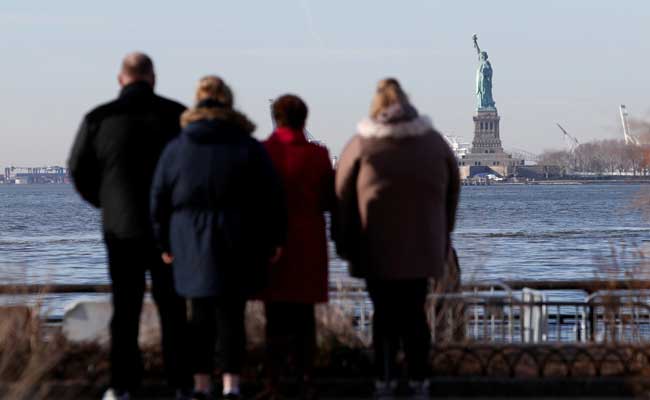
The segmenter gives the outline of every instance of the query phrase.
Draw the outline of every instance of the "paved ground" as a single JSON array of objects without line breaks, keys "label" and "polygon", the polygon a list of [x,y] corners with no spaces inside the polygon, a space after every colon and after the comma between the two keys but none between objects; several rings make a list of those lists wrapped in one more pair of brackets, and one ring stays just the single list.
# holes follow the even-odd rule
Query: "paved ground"
[{"label": "paved ground", "polygon": [[[585,397],[537,397],[533,396],[527,397],[507,397],[509,396],[501,397],[452,397],[442,396],[440,397],[429,397],[433,399],[464,400],[470,399],[475,400],[487,399],[494,400],[535,400],[539,399],[544,400],[584,400],[597,398],[600,399],[619,399],[623,400],[632,399],[637,399],[640,397],[634,396],[624,396],[602,397],[593,396]],[[374,400],[373,397],[320,397],[319,400]],[[133,400],[174,400],[173,397],[139,397]],[[395,397],[394,400],[409,399],[406,397]],[[87,399],[98,400],[96,397],[88,397]],[[85,399],[87,398],[77,398],[80,399]]]},{"label": "paved ground", "polygon": [[[526,379],[488,378],[437,378],[431,382],[431,398],[466,399],[546,399],[637,398],[648,398],[650,381],[640,378],[621,378],[600,378],[582,379],[578,378],[562,379]],[[372,383],[366,380],[341,379],[317,382],[322,400],[333,399],[372,399]],[[58,399],[101,399],[102,388],[86,384],[69,382],[65,384],[57,383],[53,388],[53,394],[47,398]],[[144,386],[140,396],[134,399],[152,400],[157,399],[174,399],[162,384],[155,383]],[[255,388],[260,385],[250,384],[244,388],[248,398],[254,398]],[[393,397],[397,399],[405,399],[408,397]],[[0,392],[0,398],[4,398]]]}]

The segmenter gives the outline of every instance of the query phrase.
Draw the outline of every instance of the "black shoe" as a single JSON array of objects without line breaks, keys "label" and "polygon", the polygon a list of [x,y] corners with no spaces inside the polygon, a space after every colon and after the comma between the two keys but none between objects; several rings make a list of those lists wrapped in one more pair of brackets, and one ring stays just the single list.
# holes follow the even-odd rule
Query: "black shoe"
[{"label": "black shoe", "polygon": [[410,381],[408,385],[411,392],[410,397],[413,399],[418,399],[422,400],[430,398],[430,384],[429,380],[425,379],[420,381]]},{"label": "black shoe", "polygon": [[184,389],[180,389],[176,391],[176,394],[175,399],[178,400],[192,400],[193,398],[193,392],[192,390]]},{"label": "black shoe", "polygon": [[299,399],[304,400],[317,400],[319,399],[319,395],[318,391],[316,387],[313,383],[306,381],[308,382],[303,382],[300,389]]},{"label": "black shoe", "polygon": [[275,387],[271,387],[269,386],[260,392],[255,396],[255,400],[282,400],[283,398],[279,392]]},{"label": "black shoe", "polygon": [[212,397],[208,394],[203,392],[198,392],[196,391],[192,393],[191,400],[210,400],[211,398]]},{"label": "black shoe", "polygon": [[376,381],[373,396],[374,400],[387,400],[395,398],[395,393],[397,386],[397,381],[392,381],[388,382],[382,381]]},{"label": "black shoe", "polygon": [[222,397],[222,399],[227,400],[240,400],[242,395],[233,393],[227,393],[229,394],[224,394]]}]

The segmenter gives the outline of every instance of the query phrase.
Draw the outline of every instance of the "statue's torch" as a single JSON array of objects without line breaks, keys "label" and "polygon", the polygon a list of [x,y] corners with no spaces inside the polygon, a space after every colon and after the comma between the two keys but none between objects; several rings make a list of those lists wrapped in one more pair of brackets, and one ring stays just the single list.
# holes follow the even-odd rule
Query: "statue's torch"
[{"label": "statue's torch", "polygon": [[479,55],[480,57],[480,48],[478,44],[478,39],[477,34],[473,34],[472,38],[474,43],[474,47],[476,48],[477,52]]}]

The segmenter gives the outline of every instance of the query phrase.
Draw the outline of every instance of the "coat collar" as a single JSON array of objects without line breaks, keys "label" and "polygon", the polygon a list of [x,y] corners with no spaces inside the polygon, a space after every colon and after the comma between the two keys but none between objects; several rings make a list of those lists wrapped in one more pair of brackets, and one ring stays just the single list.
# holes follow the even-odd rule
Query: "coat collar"
[{"label": "coat collar", "polygon": [[357,126],[357,131],[359,135],[365,138],[402,138],[423,135],[433,130],[433,126],[430,117],[421,115],[407,121],[392,123],[381,123],[370,118],[366,118],[360,121]]},{"label": "coat collar", "polygon": [[153,87],[148,83],[144,81],[136,81],[125,86],[121,88],[119,97],[123,97],[140,96],[144,95],[148,96],[153,95]]},{"label": "coat collar", "polygon": [[298,130],[294,130],[290,128],[286,127],[277,127],[272,134],[271,138],[279,141],[283,143],[307,143],[307,140],[305,136],[304,131]]},{"label": "coat collar", "polygon": [[192,123],[202,120],[214,121],[230,125],[239,130],[249,135],[255,130],[255,125],[243,114],[231,108],[213,107],[196,107],[186,110],[181,116],[181,125],[183,128]]}]

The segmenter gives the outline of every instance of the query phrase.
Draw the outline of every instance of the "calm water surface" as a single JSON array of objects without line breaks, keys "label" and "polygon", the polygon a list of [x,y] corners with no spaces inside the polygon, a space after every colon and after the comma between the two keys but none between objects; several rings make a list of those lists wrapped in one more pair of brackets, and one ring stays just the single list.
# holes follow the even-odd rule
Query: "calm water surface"
[{"label": "calm water surface", "polygon": [[[637,198],[650,195],[650,186],[598,184],[594,185],[518,186],[463,187],[454,244],[459,253],[464,280],[531,279],[589,279],[605,272],[620,274],[637,270],[641,262],[637,251],[650,241],[650,218],[633,205]],[[105,264],[105,251],[101,238],[99,212],[83,202],[69,185],[0,185],[0,278],[1,282],[68,283],[107,283],[108,279]],[[345,264],[335,257],[331,248],[331,280],[347,280]]]}]

